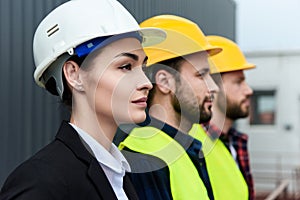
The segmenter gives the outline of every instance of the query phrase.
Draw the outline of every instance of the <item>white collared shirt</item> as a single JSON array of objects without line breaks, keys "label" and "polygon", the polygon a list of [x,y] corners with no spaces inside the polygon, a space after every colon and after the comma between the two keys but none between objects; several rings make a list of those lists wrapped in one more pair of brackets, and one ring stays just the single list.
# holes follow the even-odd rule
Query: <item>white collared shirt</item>
[{"label": "white collared shirt", "polygon": [[234,147],[235,146],[233,146],[231,141],[229,141],[229,148],[232,156],[235,161],[236,164],[239,169],[239,166],[237,158],[237,153]]},{"label": "white collared shirt", "polygon": [[69,124],[78,132],[79,136],[85,141],[92,151],[100,165],[104,171],[116,195],[119,200],[128,200],[128,198],[123,188],[123,178],[125,174],[125,171],[130,171],[130,167],[127,161],[123,155],[119,150],[114,144],[112,144],[110,150],[108,151],[92,137],[87,133],[86,132],[75,125],[71,123]]}]

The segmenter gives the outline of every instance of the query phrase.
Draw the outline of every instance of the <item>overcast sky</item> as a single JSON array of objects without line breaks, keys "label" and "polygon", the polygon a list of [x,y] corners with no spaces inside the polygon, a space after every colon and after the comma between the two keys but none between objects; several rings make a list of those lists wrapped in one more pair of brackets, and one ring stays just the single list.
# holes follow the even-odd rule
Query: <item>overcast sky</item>
[{"label": "overcast sky", "polygon": [[269,50],[275,51],[294,50],[300,50],[300,0],[235,0],[237,4],[237,42],[243,51],[253,51],[260,50],[258,51]]}]

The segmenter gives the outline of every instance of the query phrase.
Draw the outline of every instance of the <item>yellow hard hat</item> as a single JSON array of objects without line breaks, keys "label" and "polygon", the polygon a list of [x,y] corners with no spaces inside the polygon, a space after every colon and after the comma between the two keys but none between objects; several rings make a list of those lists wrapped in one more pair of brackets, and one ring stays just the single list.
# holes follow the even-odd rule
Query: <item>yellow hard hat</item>
[{"label": "yellow hard hat", "polygon": [[210,45],[207,40],[205,36],[197,24],[185,18],[173,15],[161,15],[155,16],[144,21],[139,25],[143,28],[148,27],[153,27],[163,29],[167,34],[167,38],[162,43],[149,47],[144,48],[145,52],[149,58],[148,61],[148,66],[159,62],[180,56],[182,56],[202,51],[207,51],[209,55],[213,55],[218,53],[222,51],[222,49],[218,47]]},{"label": "yellow hard hat", "polygon": [[256,67],[255,65],[247,62],[244,55],[236,43],[226,38],[220,36],[212,35],[208,35],[210,36],[206,36],[206,37],[208,41],[211,45],[216,45],[222,48],[223,50],[220,54],[216,55],[210,57],[211,64],[211,68],[210,70],[212,74],[215,73],[220,73],[241,70],[251,69]]}]

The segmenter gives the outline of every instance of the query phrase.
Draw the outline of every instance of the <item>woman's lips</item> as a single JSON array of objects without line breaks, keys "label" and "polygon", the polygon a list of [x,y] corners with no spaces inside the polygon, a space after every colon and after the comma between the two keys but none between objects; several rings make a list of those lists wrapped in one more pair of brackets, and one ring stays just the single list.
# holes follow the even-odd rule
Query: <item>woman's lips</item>
[{"label": "woman's lips", "polygon": [[145,107],[147,107],[147,97],[143,97],[136,100],[133,100],[132,103],[133,103],[140,106]]}]

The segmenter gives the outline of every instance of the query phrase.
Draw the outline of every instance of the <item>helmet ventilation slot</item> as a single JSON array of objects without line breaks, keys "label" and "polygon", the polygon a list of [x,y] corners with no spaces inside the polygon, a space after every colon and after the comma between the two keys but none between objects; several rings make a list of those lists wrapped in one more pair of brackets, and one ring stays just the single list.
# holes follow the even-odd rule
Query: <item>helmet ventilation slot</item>
[{"label": "helmet ventilation slot", "polygon": [[59,30],[59,28],[58,24],[55,24],[54,26],[47,31],[48,37],[49,37]]}]

